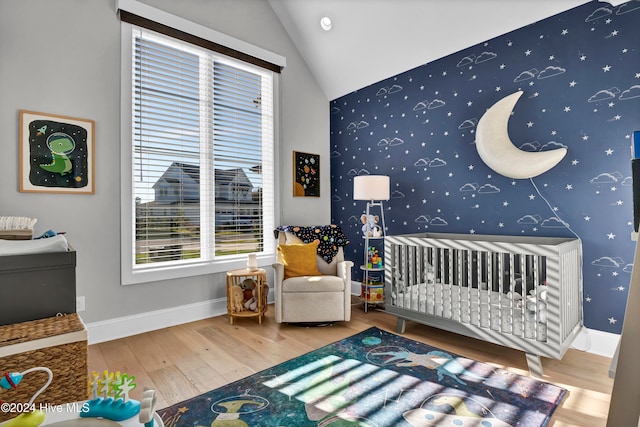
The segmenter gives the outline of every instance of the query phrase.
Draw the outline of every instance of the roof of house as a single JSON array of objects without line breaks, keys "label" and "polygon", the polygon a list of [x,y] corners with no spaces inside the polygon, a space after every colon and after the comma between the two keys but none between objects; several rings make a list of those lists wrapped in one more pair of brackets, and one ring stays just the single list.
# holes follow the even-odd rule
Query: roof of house
[{"label": "roof of house", "polygon": [[[196,183],[200,183],[200,167],[201,166],[182,162],[173,162],[156,182],[153,186],[155,188],[158,182],[163,181],[172,184],[178,184],[181,183],[180,174],[167,173],[172,170],[180,169],[183,174],[188,176]],[[233,181],[240,182],[238,183],[246,182],[251,188],[252,186],[251,182],[242,168],[236,168],[234,169],[215,169],[215,182],[223,184],[227,184]]]}]

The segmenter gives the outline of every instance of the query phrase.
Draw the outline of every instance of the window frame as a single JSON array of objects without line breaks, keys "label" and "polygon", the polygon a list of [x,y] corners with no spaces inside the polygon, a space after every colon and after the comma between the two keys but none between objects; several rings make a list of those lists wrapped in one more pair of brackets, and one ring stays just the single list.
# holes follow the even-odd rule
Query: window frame
[{"label": "window frame", "polygon": [[[135,203],[133,191],[133,143],[135,130],[133,124],[133,99],[135,80],[133,66],[134,56],[133,37],[134,25],[122,21],[121,26],[121,165],[121,284],[126,285],[189,277],[223,272],[233,269],[246,267],[247,254],[227,255],[217,258],[213,255],[208,259],[191,260],[171,263],[135,265]],[[269,215],[274,225],[279,223],[279,213],[276,208],[279,204],[278,172],[279,146],[279,74],[272,72],[273,80],[273,134],[272,161],[273,167],[272,176],[266,179],[272,182],[273,205],[270,212],[263,212],[263,215]],[[268,227],[263,227],[263,251],[257,254],[258,264],[269,264],[275,262],[275,242]],[[231,59],[234,63],[240,60]]]}]

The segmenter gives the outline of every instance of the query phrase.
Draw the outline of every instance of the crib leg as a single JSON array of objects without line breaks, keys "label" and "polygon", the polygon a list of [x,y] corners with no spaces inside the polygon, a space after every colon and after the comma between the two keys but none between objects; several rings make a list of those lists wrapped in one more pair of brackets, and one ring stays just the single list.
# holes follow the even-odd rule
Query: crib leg
[{"label": "crib leg", "polygon": [[543,377],[543,371],[541,359],[539,355],[531,354],[526,352],[526,358],[529,369],[531,375],[539,377]]},{"label": "crib leg", "polygon": [[396,329],[396,333],[400,334],[404,334],[405,332],[406,323],[406,319],[404,319],[399,317],[397,318]]}]

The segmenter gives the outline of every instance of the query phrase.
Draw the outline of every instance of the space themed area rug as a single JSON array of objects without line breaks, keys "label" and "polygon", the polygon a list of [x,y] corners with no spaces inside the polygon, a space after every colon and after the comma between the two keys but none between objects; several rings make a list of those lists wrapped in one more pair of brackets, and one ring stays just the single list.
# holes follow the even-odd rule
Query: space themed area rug
[{"label": "space themed area rug", "polygon": [[158,411],[167,427],[190,426],[310,426],[335,427],[432,426],[529,427],[546,426],[567,391],[560,387],[453,354],[373,327],[355,335],[188,400]]}]

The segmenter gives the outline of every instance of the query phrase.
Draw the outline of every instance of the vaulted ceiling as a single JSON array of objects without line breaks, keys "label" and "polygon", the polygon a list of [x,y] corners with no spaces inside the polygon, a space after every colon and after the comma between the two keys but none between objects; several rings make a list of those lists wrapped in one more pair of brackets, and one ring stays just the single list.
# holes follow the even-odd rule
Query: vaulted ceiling
[{"label": "vaulted ceiling", "polygon": [[[286,30],[329,100],[336,98],[392,76],[572,8],[588,2],[584,0],[268,0]],[[321,18],[326,16],[332,20],[332,31],[324,31],[320,25]],[[607,7],[608,3],[593,1],[601,7]],[[616,5],[624,2],[615,0],[609,3]]]}]

